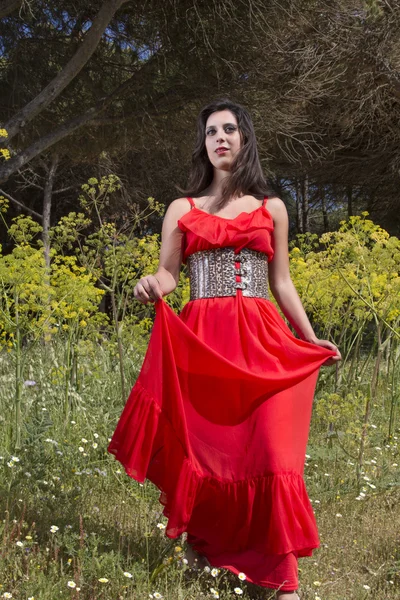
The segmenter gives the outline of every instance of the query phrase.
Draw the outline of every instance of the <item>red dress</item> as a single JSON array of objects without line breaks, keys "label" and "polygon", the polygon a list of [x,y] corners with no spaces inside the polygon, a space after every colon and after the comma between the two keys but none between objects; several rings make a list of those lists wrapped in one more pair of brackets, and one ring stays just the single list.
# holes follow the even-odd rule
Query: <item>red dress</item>
[{"label": "red dress", "polygon": [[[306,489],[303,474],[314,392],[320,366],[335,352],[295,338],[272,302],[264,298],[245,297],[239,288],[236,296],[204,298],[189,301],[177,316],[162,298],[155,303],[156,314],[148,347],[140,373],[125,406],[108,448],[123,465],[128,475],[140,482],[149,479],[161,490],[159,499],[168,522],[164,533],[174,539],[187,530],[189,543],[214,566],[245,573],[247,580],[261,586],[291,591],[298,588],[297,557],[312,556],[312,550],[320,545],[315,517]],[[183,263],[195,251],[230,246],[238,252],[244,247],[267,253],[269,262],[273,259],[273,220],[265,205],[266,197],[263,204],[251,213],[243,212],[232,220],[209,214],[193,206],[177,223],[184,234]]]}]

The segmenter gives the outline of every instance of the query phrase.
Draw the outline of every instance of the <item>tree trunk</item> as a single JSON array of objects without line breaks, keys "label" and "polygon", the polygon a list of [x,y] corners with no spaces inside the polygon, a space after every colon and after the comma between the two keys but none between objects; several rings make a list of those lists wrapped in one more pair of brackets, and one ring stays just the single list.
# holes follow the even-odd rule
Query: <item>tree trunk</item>
[{"label": "tree trunk", "polygon": [[52,196],[55,177],[58,165],[59,158],[56,153],[52,158],[50,168],[48,169],[45,183],[43,201],[43,231],[42,236],[44,247],[44,254],[47,274],[50,275],[50,246],[49,233],[51,213]]},{"label": "tree trunk", "polygon": [[279,197],[282,198],[284,194],[284,189],[281,177],[276,177],[276,178],[272,180],[272,182],[274,186],[275,187]]},{"label": "tree trunk", "polygon": [[330,231],[329,230],[329,222],[326,204],[326,197],[325,188],[323,185],[321,188],[321,203],[323,219],[323,228],[324,232]]},{"label": "tree trunk", "polygon": [[348,217],[354,216],[353,215],[353,190],[351,186],[347,186],[346,189],[347,203],[348,211],[347,209]]},{"label": "tree trunk", "polygon": [[302,200],[300,192],[300,185],[298,180],[296,177],[295,182],[296,207],[296,219],[297,233],[303,233],[303,207]]},{"label": "tree trunk", "polygon": [[302,201],[303,225],[303,232],[307,234],[310,230],[309,207],[309,187],[308,176],[307,173],[302,181],[301,190]]}]

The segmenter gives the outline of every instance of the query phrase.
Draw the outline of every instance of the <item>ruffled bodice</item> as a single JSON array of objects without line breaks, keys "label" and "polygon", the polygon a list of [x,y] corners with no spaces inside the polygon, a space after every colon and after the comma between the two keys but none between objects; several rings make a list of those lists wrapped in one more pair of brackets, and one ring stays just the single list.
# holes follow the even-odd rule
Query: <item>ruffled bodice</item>
[{"label": "ruffled bodice", "polygon": [[198,251],[229,246],[235,248],[235,254],[245,247],[250,249],[266,253],[270,263],[274,254],[272,233],[274,228],[272,216],[262,204],[259,208],[249,213],[243,212],[233,219],[228,219],[207,213],[195,207],[188,211],[178,222],[178,227],[186,234],[183,238],[183,263],[185,264],[189,255]]}]

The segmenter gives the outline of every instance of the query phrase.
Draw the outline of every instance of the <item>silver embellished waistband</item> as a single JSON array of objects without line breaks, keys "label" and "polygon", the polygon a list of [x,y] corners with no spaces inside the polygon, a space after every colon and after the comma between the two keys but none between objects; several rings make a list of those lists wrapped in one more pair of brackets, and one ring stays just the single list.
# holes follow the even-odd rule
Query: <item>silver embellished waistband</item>
[{"label": "silver embellished waistband", "polygon": [[[190,287],[190,300],[223,296],[235,296],[238,289],[242,289],[242,296],[269,298],[268,283],[268,257],[265,253],[244,248],[236,255],[232,246],[195,252],[187,257],[187,264],[189,269]],[[241,267],[236,267],[235,262],[239,262]],[[236,275],[240,276],[240,281],[236,281]]]}]

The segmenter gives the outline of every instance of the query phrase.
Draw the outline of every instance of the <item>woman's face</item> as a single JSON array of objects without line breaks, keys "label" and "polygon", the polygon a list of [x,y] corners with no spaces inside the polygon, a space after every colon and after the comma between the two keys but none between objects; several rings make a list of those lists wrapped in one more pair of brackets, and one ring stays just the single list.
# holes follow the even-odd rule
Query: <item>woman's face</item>
[{"label": "woman's face", "polygon": [[215,168],[228,171],[234,158],[241,146],[241,138],[236,117],[230,110],[222,110],[213,113],[207,118],[205,133],[205,144],[208,156],[210,161]]}]

